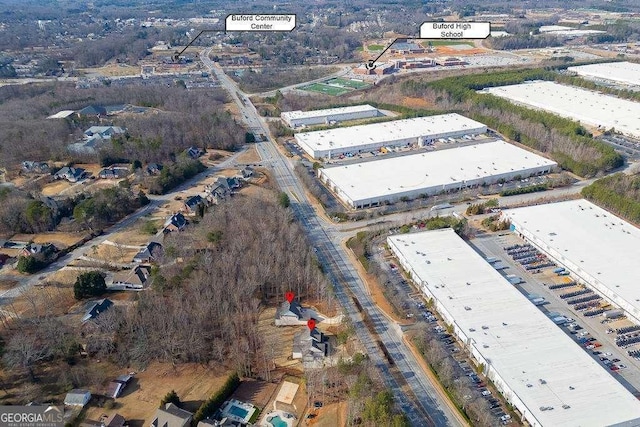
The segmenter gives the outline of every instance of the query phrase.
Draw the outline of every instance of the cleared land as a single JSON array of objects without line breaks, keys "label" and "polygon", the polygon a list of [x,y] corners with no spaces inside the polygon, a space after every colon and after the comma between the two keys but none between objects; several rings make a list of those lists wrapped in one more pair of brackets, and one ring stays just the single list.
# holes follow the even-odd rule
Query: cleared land
[{"label": "cleared land", "polygon": [[[142,426],[150,423],[161,400],[169,391],[174,389],[184,404],[184,409],[195,411],[203,401],[209,398],[222,386],[230,372],[224,367],[214,368],[197,364],[187,364],[175,365],[154,363],[143,371],[136,374],[132,384],[127,387],[122,396],[118,398],[114,409],[110,410],[92,407],[87,410],[86,418],[96,420],[103,414],[109,415],[116,412],[123,416],[128,422],[130,426]],[[120,374],[128,372],[128,368],[123,368]]]},{"label": "cleared land", "polygon": [[72,246],[80,241],[88,235],[81,233],[75,233],[49,232],[51,233],[31,234],[17,234],[11,237],[11,241],[32,242],[40,244],[51,243],[55,245],[58,249]]}]

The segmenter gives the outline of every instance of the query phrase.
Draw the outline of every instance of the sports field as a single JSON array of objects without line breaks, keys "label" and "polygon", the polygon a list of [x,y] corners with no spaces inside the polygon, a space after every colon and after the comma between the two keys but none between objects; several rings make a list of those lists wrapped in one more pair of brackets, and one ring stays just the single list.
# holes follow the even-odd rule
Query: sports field
[{"label": "sports field", "polygon": [[316,83],[300,88],[303,90],[322,93],[333,96],[337,96],[356,90],[365,88],[370,86],[370,84],[359,81],[340,78],[335,78],[320,83]]},{"label": "sports field", "polygon": [[365,88],[371,85],[362,81],[339,78],[335,78],[325,82],[326,84],[346,87],[351,88],[356,90]]},{"label": "sports field", "polygon": [[349,89],[340,87],[332,86],[322,83],[316,83],[300,88],[303,90],[322,93],[333,96],[341,95],[350,91]]}]

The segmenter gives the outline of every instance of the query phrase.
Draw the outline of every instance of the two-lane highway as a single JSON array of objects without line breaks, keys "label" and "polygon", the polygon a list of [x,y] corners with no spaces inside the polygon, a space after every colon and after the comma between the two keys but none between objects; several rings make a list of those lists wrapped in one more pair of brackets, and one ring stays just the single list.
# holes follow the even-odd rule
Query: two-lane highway
[{"label": "two-lane highway", "polygon": [[[371,360],[378,369],[384,382],[392,391],[399,406],[415,426],[459,426],[464,424],[435,390],[434,386],[402,339],[402,332],[396,324],[383,315],[375,304],[349,258],[341,242],[343,235],[334,229],[334,225],[324,220],[313,208],[298,177],[294,172],[292,162],[281,153],[271,140],[268,128],[250,101],[230,78],[215,64],[209,61],[206,49],[200,56],[204,63],[218,79],[221,85],[226,88],[238,105],[247,124],[253,132],[267,136],[264,140],[255,145],[264,163],[268,164],[280,188],[290,196],[292,208],[309,237],[310,242],[318,251],[318,256],[333,285],[336,296],[355,325],[358,337],[366,349]],[[364,324],[361,316],[352,299],[352,295],[357,299],[362,308],[370,317],[375,330],[375,337]],[[377,343],[378,339],[385,345],[394,363],[393,372]],[[402,375],[402,381],[397,379],[396,375]]]}]

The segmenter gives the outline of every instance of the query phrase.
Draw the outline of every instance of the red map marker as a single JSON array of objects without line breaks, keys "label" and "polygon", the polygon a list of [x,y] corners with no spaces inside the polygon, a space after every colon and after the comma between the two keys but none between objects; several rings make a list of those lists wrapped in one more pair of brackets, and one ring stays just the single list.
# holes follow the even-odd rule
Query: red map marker
[{"label": "red map marker", "polygon": [[316,322],[315,319],[312,318],[308,320],[307,324],[308,328],[312,331],[315,327],[316,326]]},{"label": "red map marker", "polygon": [[291,303],[293,300],[295,296],[295,294],[293,292],[289,291],[285,293],[285,297],[288,302]]}]

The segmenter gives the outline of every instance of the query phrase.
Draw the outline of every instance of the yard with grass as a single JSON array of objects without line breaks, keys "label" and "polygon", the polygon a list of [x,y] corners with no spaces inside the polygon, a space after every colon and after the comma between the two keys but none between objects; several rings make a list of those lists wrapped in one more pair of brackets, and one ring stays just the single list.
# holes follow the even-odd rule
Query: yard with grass
[{"label": "yard with grass", "polygon": [[368,50],[383,50],[385,46],[377,44],[372,44],[367,46]]}]

